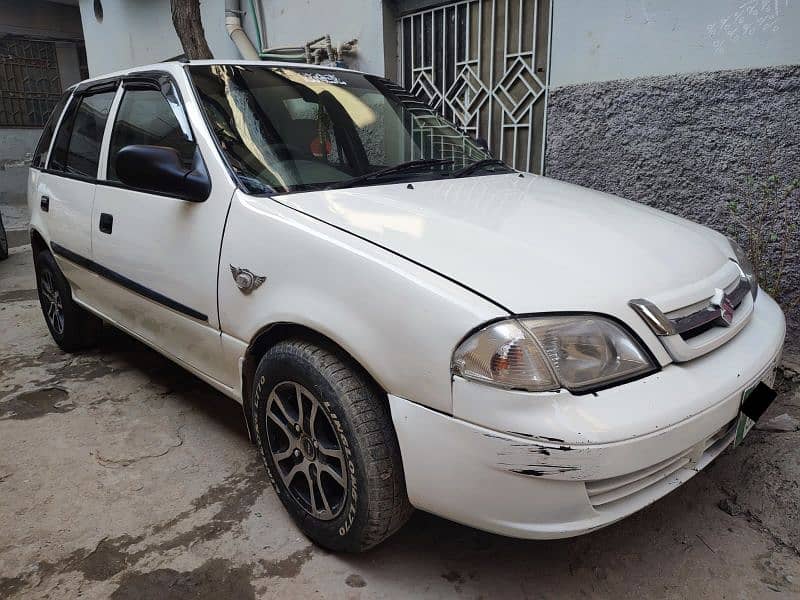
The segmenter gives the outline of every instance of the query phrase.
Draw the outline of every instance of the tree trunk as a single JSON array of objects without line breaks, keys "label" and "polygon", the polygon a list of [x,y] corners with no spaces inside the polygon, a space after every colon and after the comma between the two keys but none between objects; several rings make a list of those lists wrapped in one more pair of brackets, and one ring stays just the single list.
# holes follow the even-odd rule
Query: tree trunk
[{"label": "tree trunk", "polygon": [[171,9],[173,25],[181,43],[184,53],[188,59],[212,59],[213,56],[207,43],[201,19],[199,0],[171,0]]}]

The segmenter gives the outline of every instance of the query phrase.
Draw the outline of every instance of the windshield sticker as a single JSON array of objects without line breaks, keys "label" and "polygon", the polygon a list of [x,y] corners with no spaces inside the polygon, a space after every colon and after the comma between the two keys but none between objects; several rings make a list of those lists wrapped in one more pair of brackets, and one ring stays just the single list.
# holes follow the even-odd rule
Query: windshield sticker
[{"label": "windshield sticker", "polygon": [[343,81],[334,74],[330,73],[311,72],[299,71],[299,74],[307,81],[313,83],[320,83],[336,85],[347,86],[347,82]]}]

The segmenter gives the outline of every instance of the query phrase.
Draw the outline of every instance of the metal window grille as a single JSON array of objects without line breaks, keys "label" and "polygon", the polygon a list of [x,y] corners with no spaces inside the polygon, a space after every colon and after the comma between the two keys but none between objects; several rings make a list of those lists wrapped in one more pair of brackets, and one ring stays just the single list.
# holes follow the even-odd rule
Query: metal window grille
[{"label": "metal window grille", "polygon": [[55,43],[11,36],[0,38],[0,126],[13,127],[42,127],[62,92],[56,54]]},{"label": "metal window grille", "polygon": [[463,0],[449,4],[404,15],[398,21],[399,69],[401,83],[410,91],[474,136],[486,139],[495,155],[522,170],[541,173],[543,168],[545,115],[550,34],[551,0]]}]

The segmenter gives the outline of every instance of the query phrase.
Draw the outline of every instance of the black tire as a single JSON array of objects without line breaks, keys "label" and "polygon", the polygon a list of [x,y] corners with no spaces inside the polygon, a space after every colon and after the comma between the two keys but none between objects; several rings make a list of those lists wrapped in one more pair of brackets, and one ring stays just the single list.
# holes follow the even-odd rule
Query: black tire
[{"label": "black tire", "polygon": [[0,260],[4,260],[8,258],[8,243],[6,231],[3,224],[1,215],[0,217]]},{"label": "black tire", "polygon": [[[298,339],[279,342],[264,355],[256,370],[251,398],[257,443],[272,484],[285,507],[304,534],[317,544],[333,551],[361,552],[377,545],[400,528],[414,511],[407,498],[401,455],[385,396],[356,364],[333,349]],[[302,469],[290,481],[291,489],[283,479],[296,469]],[[302,426],[292,442],[288,435],[302,420]],[[331,470],[344,474],[340,482],[326,474]],[[343,460],[331,458],[337,443]],[[301,414],[292,394],[296,394],[304,408]],[[313,422],[310,415],[314,415],[314,400],[317,404],[316,418]],[[295,454],[282,458],[288,451]]]},{"label": "black tire", "polygon": [[99,318],[83,309],[73,301],[70,287],[48,250],[41,250],[36,259],[37,290],[44,318],[51,335],[59,347],[67,353],[88,348],[96,344],[102,328],[102,322]]}]

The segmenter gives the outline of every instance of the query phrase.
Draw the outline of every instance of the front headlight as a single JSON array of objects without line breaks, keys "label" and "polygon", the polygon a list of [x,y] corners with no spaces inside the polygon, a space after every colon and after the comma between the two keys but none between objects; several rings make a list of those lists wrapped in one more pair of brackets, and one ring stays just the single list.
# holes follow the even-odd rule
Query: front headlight
[{"label": "front headlight", "polygon": [[649,355],[631,335],[612,320],[594,315],[573,315],[569,316],[547,316],[506,320],[486,326],[463,341],[455,351],[452,363],[454,373],[468,379],[504,388],[531,391],[552,391],[562,387],[574,392],[584,392],[635,378],[657,369]]},{"label": "front headlight", "polygon": [[728,238],[730,244],[736,258],[736,261],[750,284],[753,300],[755,301],[758,291],[758,279],[754,268],[749,258],[744,250],[737,242],[730,238]]}]

